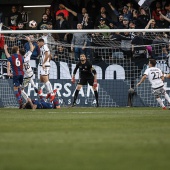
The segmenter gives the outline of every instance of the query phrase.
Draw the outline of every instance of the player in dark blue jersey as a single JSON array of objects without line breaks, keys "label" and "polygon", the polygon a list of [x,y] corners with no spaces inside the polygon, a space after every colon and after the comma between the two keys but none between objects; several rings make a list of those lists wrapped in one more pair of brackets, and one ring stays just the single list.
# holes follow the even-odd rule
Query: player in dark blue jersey
[{"label": "player in dark blue jersey", "polygon": [[[57,98],[56,98],[51,102],[49,102],[44,99],[36,100],[37,99],[32,100],[32,102],[29,101],[31,100],[27,100],[27,103],[23,105],[23,109],[59,109],[60,107],[60,106],[59,102]],[[28,99],[30,99],[29,97]]]},{"label": "player in dark blue jersey", "polygon": [[[49,100],[51,101],[49,101],[42,96],[42,94],[39,94],[39,99],[37,99],[31,100],[28,96],[24,91],[23,89],[22,94],[22,95],[26,102],[27,103],[23,104],[22,108],[25,109],[59,109],[60,107],[60,105],[58,99],[55,97],[53,101]],[[57,89],[56,89],[52,91],[54,92],[53,93],[56,95]]]},{"label": "player in dark blue jersey", "polygon": [[[19,52],[19,48],[18,46],[14,46],[12,49],[12,55],[8,58],[7,67],[7,75],[11,77],[13,77],[14,93],[19,103],[21,109],[22,104],[21,91],[21,86],[23,82],[23,78],[24,74],[23,67],[24,60],[23,56],[21,56]],[[12,69],[12,74],[11,72]]]}]

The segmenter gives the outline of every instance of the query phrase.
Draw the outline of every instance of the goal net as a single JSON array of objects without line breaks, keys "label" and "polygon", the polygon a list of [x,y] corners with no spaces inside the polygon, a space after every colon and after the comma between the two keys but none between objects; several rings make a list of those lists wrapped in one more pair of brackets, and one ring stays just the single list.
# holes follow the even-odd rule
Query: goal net
[{"label": "goal net", "polygon": [[[25,48],[26,44],[25,36],[31,36],[34,43],[40,38],[43,38],[48,46],[52,55],[50,73],[49,77],[53,87],[58,89],[57,94],[60,104],[64,106],[72,103],[76,85],[71,83],[71,76],[76,65],[79,61],[79,57],[81,53],[84,53],[97,71],[99,102],[101,107],[121,107],[128,106],[128,93],[131,88],[135,89],[132,106],[158,106],[156,101],[152,93],[150,83],[146,80],[140,87],[135,88],[138,81],[139,81],[145,70],[148,66],[148,62],[149,58],[155,58],[157,62],[157,66],[165,73],[169,73],[169,69],[167,62],[169,51],[169,41],[170,35],[168,30],[153,30],[125,30],[116,30],[68,30],[67,32],[56,30],[31,30],[31,35],[29,30],[21,31],[2,31],[0,32],[4,37],[5,44],[7,44],[9,53],[11,53],[11,49],[15,44],[21,48]],[[13,93],[12,80],[6,75],[6,66],[7,60],[4,54],[1,54],[0,67],[1,74],[0,87],[0,106],[7,107],[18,107],[15,97]],[[81,89],[77,100],[77,106],[87,107],[88,106],[93,107],[96,103],[93,91],[91,86],[87,85]],[[36,58],[31,58],[31,65],[34,71],[34,80],[36,83],[37,89],[42,86],[39,75],[40,69],[38,65],[39,61],[39,56]],[[34,88],[30,84],[25,90],[28,95],[32,98],[38,98],[37,94],[34,92]],[[169,94],[169,80],[165,80],[165,86]],[[69,32],[66,39],[61,39],[62,36]],[[79,75],[77,71],[76,78],[76,82],[79,80]],[[46,91],[42,90],[45,96]]]}]

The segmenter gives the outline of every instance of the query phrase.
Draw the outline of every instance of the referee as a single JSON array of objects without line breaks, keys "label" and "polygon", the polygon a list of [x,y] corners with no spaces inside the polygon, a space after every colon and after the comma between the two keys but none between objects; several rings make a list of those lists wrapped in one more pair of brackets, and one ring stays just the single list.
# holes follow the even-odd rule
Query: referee
[{"label": "referee", "polygon": [[92,65],[88,60],[87,62],[85,54],[81,54],[80,57],[80,61],[76,66],[73,72],[73,75],[71,80],[73,84],[74,82],[75,84],[75,75],[78,69],[79,69],[79,79],[77,84],[76,91],[74,97],[73,104],[72,102],[72,107],[76,106],[76,100],[78,96],[80,90],[83,85],[87,85],[87,83],[91,86],[93,86],[93,88],[96,100],[96,107],[99,107],[98,99],[97,82],[97,75],[96,71],[92,66]]}]

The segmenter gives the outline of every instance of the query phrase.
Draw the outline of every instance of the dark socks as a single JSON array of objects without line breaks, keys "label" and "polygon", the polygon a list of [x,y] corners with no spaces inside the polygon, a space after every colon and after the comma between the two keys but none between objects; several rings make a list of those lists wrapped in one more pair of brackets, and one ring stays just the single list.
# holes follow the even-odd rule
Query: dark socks
[{"label": "dark socks", "polygon": [[97,105],[98,103],[98,91],[97,90],[95,91],[94,92],[96,100]]},{"label": "dark socks", "polygon": [[74,97],[74,99],[73,103],[75,103],[79,93],[79,90],[76,90]]}]

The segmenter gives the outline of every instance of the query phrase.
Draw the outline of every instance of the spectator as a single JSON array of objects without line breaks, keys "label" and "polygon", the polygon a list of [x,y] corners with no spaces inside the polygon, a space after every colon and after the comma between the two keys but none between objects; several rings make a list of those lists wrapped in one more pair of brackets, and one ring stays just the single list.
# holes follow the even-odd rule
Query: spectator
[{"label": "spectator", "polygon": [[53,30],[53,24],[50,20],[47,24],[47,29],[49,30]]},{"label": "spectator", "polygon": [[114,13],[118,18],[119,14],[118,12],[115,8],[111,3],[112,2],[108,2],[108,4]]},{"label": "spectator", "polygon": [[77,28],[77,24],[80,23],[84,22],[83,21],[84,16],[87,12],[86,8],[82,8],[82,13],[78,13],[66,7],[63,7],[72,14],[75,18],[73,18],[73,28]]},{"label": "spectator", "polygon": [[150,19],[152,20],[149,20],[148,24],[146,25],[145,29],[153,29],[158,28],[156,24],[156,21],[154,19]]},{"label": "spectator", "polygon": [[[21,41],[22,46],[24,46],[24,44],[28,41],[25,39],[25,35],[20,33],[21,34],[17,34],[17,39]],[[24,25],[25,24],[21,21],[19,21],[18,24],[18,28],[15,30],[25,30]]]},{"label": "spectator", "polygon": [[17,26],[19,26],[15,29],[18,30],[24,30],[24,25],[23,21],[19,21]]},{"label": "spectator", "polygon": [[100,18],[104,18],[105,20],[106,25],[110,25],[108,24],[112,22],[112,19],[111,19],[106,11],[105,7],[101,7],[100,9],[100,13],[97,17],[96,19],[95,26],[96,28],[100,23]]},{"label": "spectator", "polygon": [[129,22],[129,29],[135,29],[136,27],[136,22],[132,20]]},{"label": "spectator", "polygon": [[44,29],[44,27],[47,27],[48,19],[47,13],[46,15],[45,12],[42,16],[42,21],[38,24],[37,29],[38,30]]},{"label": "spectator", "polygon": [[[71,50],[72,52],[74,47],[75,56],[75,60],[78,61],[80,56],[80,54],[85,54],[85,50],[87,42],[87,35],[86,33],[82,33],[76,32],[78,33],[74,33],[73,36],[71,44]],[[81,24],[77,24],[77,29],[80,30],[82,29],[82,25]]]},{"label": "spectator", "polygon": [[140,23],[139,25],[140,21],[138,18],[138,11],[137,10],[133,10],[132,15],[132,19],[129,24],[129,28],[131,28],[130,23],[134,22],[133,23],[135,24],[135,28],[140,28]]},{"label": "spectator", "polygon": [[[161,13],[160,11],[159,13],[161,18],[165,19],[166,21],[170,22],[170,18],[169,18]],[[168,27],[167,26],[167,28],[168,28]]]},{"label": "spectator", "polygon": [[124,54],[125,58],[131,58],[132,56],[131,42],[133,38],[131,34],[129,32],[125,32],[122,34],[121,45],[121,49]]},{"label": "spectator", "polygon": [[170,18],[170,2],[168,2],[165,4],[166,16],[169,20]]},{"label": "spectator", "polygon": [[152,11],[152,19],[156,20],[154,21],[159,21],[160,20],[160,16],[159,12],[163,13],[164,14],[165,14],[165,10],[162,9],[162,5],[160,1],[156,1],[155,9]]},{"label": "spectator", "polygon": [[[37,42],[35,42],[35,39],[33,34],[30,34],[29,37],[33,45],[34,47],[35,45],[35,47],[32,53],[31,58],[31,59],[36,60],[38,60],[38,57],[40,53],[40,50],[38,46]],[[27,53],[30,49],[30,47],[29,42],[28,42],[24,44],[24,48]]]},{"label": "spectator", "polygon": [[55,52],[54,57],[54,61],[60,61],[67,62],[68,60],[68,58],[69,54],[67,49],[65,48],[64,48],[63,44],[58,44],[57,49]]},{"label": "spectator", "polygon": [[129,19],[126,17],[123,18],[123,22],[122,25],[124,27],[119,29],[128,29],[129,27]]},{"label": "spectator", "polygon": [[163,15],[160,11],[160,20],[157,21],[157,24],[158,28],[165,28],[163,29],[169,28],[170,22],[169,24],[168,19],[167,21],[165,17],[163,17]]},{"label": "spectator", "polygon": [[17,10],[16,6],[12,6],[11,11],[10,15],[9,13],[8,21],[8,25],[11,29],[16,30],[18,22],[22,20],[21,15],[21,13],[17,12]]},{"label": "spectator", "polygon": [[127,6],[124,6],[122,10],[122,14],[125,19],[125,17],[129,19],[127,20],[131,20],[132,16],[131,8]]},{"label": "spectator", "polygon": [[95,0],[89,0],[86,7],[87,11],[89,15],[92,19],[90,19],[94,22],[96,20],[96,16],[97,16],[99,12],[98,9],[100,9],[100,7],[99,3]]},{"label": "spectator", "polygon": [[83,29],[94,29],[94,25],[93,22],[87,13],[85,13],[82,21],[82,25]]},{"label": "spectator", "polygon": [[123,20],[124,18],[122,14],[120,14],[118,18],[118,21],[114,24],[118,27],[116,28],[121,28],[119,29],[123,28]]},{"label": "spectator", "polygon": [[143,8],[140,8],[139,10],[138,23],[138,28],[140,29],[144,29],[148,23],[150,19],[149,20],[149,16]]},{"label": "spectator", "polygon": [[63,13],[64,14],[64,18],[67,20],[68,20],[69,14],[68,10],[67,10],[63,4],[59,4],[59,9],[56,13],[56,20],[58,20],[58,15],[59,13]]},{"label": "spectator", "polygon": [[85,1],[83,0],[71,0],[73,1],[72,6],[75,8],[73,10],[77,12],[77,13],[81,13],[81,9],[84,8],[85,8]]},{"label": "spectator", "polygon": [[24,26],[24,28],[26,28],[26,24],[28,24],[28,14],[25,10],[24,12],[24,8],[21,4],[19,7],[19,11],[17,12],[21,13],[21,21],[23,22]]},{"label": "spectator", "polygon": [[117,32],[113,33],[110,37],[111,42],[112,40],[112,44],[114,44],[114,48],[112,53],[112,57],[115,58],[124,58],[124,55],[121,49],[120,50],[120,45],[122,38],[122,34],[121,36],[120,32]]},{"label": "spectator", "polygon": [[[66,30],[70,28],[68,21],[64,19],[64,14],[63,13],[59,13],[57,16],[58,20],[56,20],[56,24],[55,29],[58,30]],[[58,34],[59,40],[60,41],[67,41],[68,39],[68,34],[70,33],[60,33]]]},{"label": "spectator", "polygon": [[137,10],[134,8],[134,4],[131,2],[129,2],[125,5],[127,6],[129,11],[132,13],[133,13],[133,11]]},{"label": "spectator", "polygon": [[[142,34],[146,35],[145,36],[145,44],[151,44],[153,40],[155,37],[156,33],[154,32],[147,32]],[[150,19],[152,20],[149,20],[148,24],[146,25],[145,29],[154,29],[158,28],[154,19]]]},{"label": "spectator", "polygon": [[47,14],[48,20],[50,22],[53,24],[54,24],[54,18],[52,16],[50,8],[45,8],[45,14]]},{"label": "spectator", "polygon": [[[100,25],[97,27],[100,29],[110,29],[110,27],[106,25],[105,19],[103,18],[101,18],[100,21]],[[105,32],[103,33],[102,33],[104,37],[105,38],[109,38],[110,34],[109,32]]]},{"label": "spectator", "polygon": [[[49,21],[47,24],[47,29],[49,30],[53,30],[54,29],[53,26],[52,22]],[[51,35],[54,39],[55,40],[59,39],[58,34],[54,33],[49,33],[49,35]]]}]

